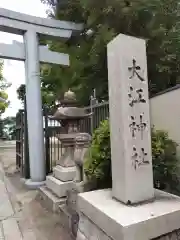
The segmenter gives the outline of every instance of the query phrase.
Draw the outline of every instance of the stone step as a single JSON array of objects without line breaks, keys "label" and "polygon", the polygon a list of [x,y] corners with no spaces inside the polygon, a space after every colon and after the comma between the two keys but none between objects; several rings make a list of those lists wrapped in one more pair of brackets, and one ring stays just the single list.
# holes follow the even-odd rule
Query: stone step
[{"label": "stone step", "polygon": [[57,165],[53,170],[54,176],[55,178],[60,180],[64,182],[70,181],[74,180],[74,179],[76,175],[76,168],[74,167],[66,167],[66,168],[59,165]]},{"label": "stone step", "polygon": [[74,186],[72,181],[64,182],[61,181],[52,176],[47,176],[46,180],[46,184],[47,188],[51,190],[54,194],[61,198],[62,197],[66,197],[67,193],[67,191],[72,189],[73,187]]},{"label": "stone step", "polygon": [[40,186],[39,191],[37,197],[37,198],[40,202],[42,206],[49,210],[53,212],[59,212],[59,206],[60,206],[66,203],[66,197],[60,198],[55,195],[52,191],[45,186],[41,187]]},{"label": "stone step", "polygon": [[76,239],[77,231],[78,230],[79,216],[78,212],[74,211],[68,211],[70,210],[67,206],[67,205],[63,204],[65,205],[60,205],[59,208],[59,213],[62,220],[62,222],[61,220],[63,226],[67,229],[69,229],[73,237]]}]

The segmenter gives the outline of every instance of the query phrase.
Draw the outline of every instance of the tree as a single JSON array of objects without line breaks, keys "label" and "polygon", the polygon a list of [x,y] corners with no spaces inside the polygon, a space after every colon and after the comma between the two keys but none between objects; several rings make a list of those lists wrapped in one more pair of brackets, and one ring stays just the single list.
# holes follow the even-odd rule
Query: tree
[{"label": "tree", "polygon": [[125,0],[61,0],[42,0],[51,7],[50,17],[57,19],[79,22],[83,22],[85,27],[83,32],[79,37],[74,37],[69,41],[65,43],[47,41],[50,48],[57,51],[70,53],[71,59],[71,65],[69,69],[64,69],[58,66],[54,66],[46,65],[42,71],[42,85],[49,90],[57,92],[57,89],[61,89],[61,91],[70,87],[76,91],[81,103],[86,104],[88,103],[91,92],[95,88],[99,100],[108,99],[107,63],[106,50],[107,43],[118,34],[121,33],[143,38],[147,40],[147,50],[150,96],[160,91],[173,86],[179,83],[180,57],[179,52],[180,48],[179,11],[179,0],[139,0],[135,1]]},{"label": "tree", "polygon": [[0,60],[0,97],[4,99],[5,100],[7,101],[1,101],[0,102],[0,115],[1,117],[2,113],[4,113],[7,107],[9,106],[9,102],[7,100],[8,98],[8,94],[6,92],[7,88],[10,87],[11,84],[6,81],[6,79],[4,79],[3,74],[3,62],[4,61]]},{"label": "tree", "polygon": [[1,119],[2,129],[2,133],[3,131],[2,135],[3,137],[7,137],[5,138],[12,140],[10,139],[15,139],[16,137],[16,117],[8,117],[6,118],[2,120]]},{"label": "tree", "polygon": [[[56,96],[51,92],[47,90],[48,89],[41,87],[42,103],[44,107],[50,107],[55,105]],[[17,90],[18,99],[21,100],[21,101],[23,104],[25,100],[26,90],[25,84],[21,84]]]},{"label": "tree", "polygon": [[2,118],[1,120],[1,116],[5,111],[8,106],[9,106],[8,95],[6,92],[7,88],[10,87],[11,84],[6,81],[6,79],[4,79],[3,74],[3,68],[4,64],[2,60],[0,58],[0,96],[3,100],[4,101],[0,101],[0,137],[3,137],[4,135],[4,126]]},{"label": "tree", "polygon": [[17,95],[19,100],[20,100],[23,104],[25,99],[25,95],[26,89],[25,84],[21,84],[17,90]]}]

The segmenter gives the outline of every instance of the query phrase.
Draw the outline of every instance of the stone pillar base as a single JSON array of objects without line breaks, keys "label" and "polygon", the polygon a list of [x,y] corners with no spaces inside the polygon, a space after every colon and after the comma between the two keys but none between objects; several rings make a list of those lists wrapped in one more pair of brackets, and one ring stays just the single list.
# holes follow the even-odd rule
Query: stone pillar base
[{"label": "stone pillar base", "polygon": [[176,196],[161,191],[155,190],[155,197],[154,201],[139,204],[132,206],[128,206],[113,199],[111,190],[101,190],[79,194],[78,201],[78,205],[80,212],[80,216],[79,227],[77,236],[77,240],[88,240],[92,239],[105,240],[168,240],[173,239],[178,240],[180,235],[180,198]]},{"label": "stone pillar base", "polygon": [[40,187],[45,185],[47,183],[45,181],[39,182],[34,182],[30,179],[29,179],[25,181],[25,185],[30,189],[38,189]]}]

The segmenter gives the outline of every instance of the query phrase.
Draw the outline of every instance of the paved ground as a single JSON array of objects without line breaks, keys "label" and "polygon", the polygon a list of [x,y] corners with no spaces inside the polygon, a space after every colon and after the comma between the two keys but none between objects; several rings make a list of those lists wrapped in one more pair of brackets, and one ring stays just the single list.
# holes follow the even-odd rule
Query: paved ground
[{"label": "paved ground", "polygon": [[4,144],[0,143],[0,240],[55,240],[72,240],[71,238],[64,228],[60,225],[60,221],[59,216],[51,213],[42,208],[38,201],[36,199],[37,191],[31,190],[26,189],[23,183],[20,179],[19,173],[15,169],[15,149],[12,143],[11,147],[9,147],[9,143]]}]

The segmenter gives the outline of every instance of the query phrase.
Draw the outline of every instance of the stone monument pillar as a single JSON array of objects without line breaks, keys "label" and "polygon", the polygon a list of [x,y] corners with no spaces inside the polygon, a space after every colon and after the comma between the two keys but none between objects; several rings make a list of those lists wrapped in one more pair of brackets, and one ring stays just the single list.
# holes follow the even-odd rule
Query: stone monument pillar
[{"label": "stone monument pillar", "polygon": [[[153,182],[152,161],[150,128],[149,105],[147,73],[146,50],[146,44],[144,40],[120,35],[120,37],[115,38],[108,46],[108,62],[109,84],[109,98],[110,120],[111,141],[112,171],[113,186],[112,189],[113,196],[122,202],[131,204],[153,199],[154,195]],[[128,46],[128,51],[124,51],[124,46]]]},{"label": "stone monument pillar", "polygon": [[180,198],[176,196],[160,191],[153,189],[153,178],[151,148],[151,143],[149,115],[148,83],[147,74],[146,49],[146,44],[144,40],[120,34],[113,41],[108,44],[108,62],[109,84],[110,122],[111,139],[112,173],[112,190],[102,190],[80,194],[79,199],[80,219],[77,240],[85,239],[114,240],[143,240],[160,239],[162,240],[179,239],[180,219]]}]

